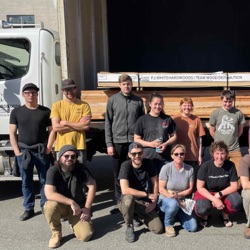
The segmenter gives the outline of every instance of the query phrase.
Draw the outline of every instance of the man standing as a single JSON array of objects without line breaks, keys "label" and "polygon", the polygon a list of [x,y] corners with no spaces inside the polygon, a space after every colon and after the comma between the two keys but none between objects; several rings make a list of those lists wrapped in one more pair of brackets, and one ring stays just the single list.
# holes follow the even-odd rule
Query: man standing
[{"label": "man standing", "polygon": [[62,228],[60,219],[67,217],[69,222],[71,225],[75,235],[78,240],[87,241],[91,238],[94,232],[91,220],[91,207],[94,200],[96,189],[96,182],[86,167],[77,161],[78,152],[74,146],[70,145],[64,145],[60,150],[58,154],[58,166],[53,166],[48,169],[45,188],[45,194],[48,200],[45,204],[44,209],[44,214],[52,232],[52,236],[49,242],[49,248],[55,248],[59,246],[62,235]]},{"label": "man standing", "polygon": [[[49,168],[50,162],[50,154],[54,140],[54,133],[50,133],[49,139],[48,135],[52,130],[50,118],[50,109],[46,107],[39,105],[37,101],[39,88],[34,83],[27,83],[22,90],[22,95],[25,100],[25,105],[16,108],[11,112],[10,119],[10,141],[14,151],[17,161],[22,180],[22,190],[24,198],[23,204],[25,209],[24,213],[21,215],[20,220],[23,221],[31,218],[34,214],[35,196],[33,190],[33,169],[35,164],[38,174],[40,183],[41,197],[40,207],[43,211],[43,206],[46,200],[44,193],[44,188],[47,169]],[[18,132],[18,138],[17,135],[17,130]]]},{"label": "man standing", "polygon": [[243,233],[245,238],[250,239],[250,155],[248,154],[244,156],[240,161],[238,172],[238,174],[240,177],[240,179],[242,187],[242,191],[243,205],[246,215],[247,221],[246,228],[245,228]]},{"label": "man standing", "polygon": [[[124,218],[127,228],[125,238],[128,242],[134,242],[135,238],[133,220],[134,215],[138,216],[139,218],[144,220],[144,223],[148,226],[149,230],[157,234],[161,233],[163,230],[163,226],[157,213],[155,209],[157,203],[158,191],[158,180],[156,170],[152,164],[152,161],[149,159],[143,159],[143,147],[139,142],[134,142],[129,145],[129,149],[128,156],[131,159],[122,163],[118,179],[120,180],[120,183],[122,196],[118,205],[119,208]],[[148,180],[151,180],[153,193],[148,193],[147,188]]]},{"label": "man standing", "polygon": [[112,214],[119,212],[117,207],[117,203],[120,198],[120,189],[119,185],[118,176],[121,164],[127,159],[127,155],[129,143],[134,142],[134,127],[137,120],[140,116],[144,115],[144,108],[142,99],[136,95],[132,94],[132,85],[133,87],[132,79],[129,75],[123,74],[118,78],[120,90],[120,92],[110,97],[107,104],[105,122],[105,136],[108,156],[109,155],[113,157],[114,182],[115,194],[115,198],[116,206],[109,212]]},{"label": "man standing", "polygon": [[213,111],[211,114],[209,122],[210,126],[210,133],[212,137],[213,137],[215,141],[223,141],[228,147],[229,151],[229,155],[230,161],[234,162],[237,171],[238,173],[239,162],[242,157],[239,142],[239,138],[242,134],[245,121],[244,115],[240,110],[233,107],[234,101],[234,97],[233,93],[229,90],[224,90],[221,95],[222,107],[219,108]]},{"label": "man standing", "polygon": [[55,151],[58,152],[62,146],[67,144],[75,146],[78,151],[80,155],[78,160],[83,163],[85,163],[87,159],[86,144],[86,138],[85,131],[89,129],[91,118],[91,111],[89,106],[87,102],[82,101],[76,97],[77,88],[75,82],[71,79],[66,79],[62,81],[62,91],[65,97],[64,99],[53,104],[51,112],[51,117],[53,129],[57,134],[55,147]]}]

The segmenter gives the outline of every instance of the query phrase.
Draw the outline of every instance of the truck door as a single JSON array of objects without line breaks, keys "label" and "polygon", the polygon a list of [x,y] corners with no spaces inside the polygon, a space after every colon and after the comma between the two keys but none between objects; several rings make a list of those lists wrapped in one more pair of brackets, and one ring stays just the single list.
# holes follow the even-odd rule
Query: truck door
[{"label": "truck door", "polygon": [[60,53],[59,38],[57,33],[45,29],[41,29],[39,39],[40,39],[39,43],[40,55],[40,59],[39,66],[41,73],[41,84],[40,86],[41,90],[40,92],[41,104],[50,108],[55,101],[62,99],[61,84],[61,74]]}]

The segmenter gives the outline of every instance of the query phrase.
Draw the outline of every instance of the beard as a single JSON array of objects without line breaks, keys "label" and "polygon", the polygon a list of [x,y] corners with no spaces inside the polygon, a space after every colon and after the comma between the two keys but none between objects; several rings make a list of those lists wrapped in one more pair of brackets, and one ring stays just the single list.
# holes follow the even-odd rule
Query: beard
[{"label": "beard", "polygon": [[75,162],[71,160],[66,160],[65,163],[62,163],[59,159],[59,165],[64,172],[71,172],[73,170],[75,166]]}]

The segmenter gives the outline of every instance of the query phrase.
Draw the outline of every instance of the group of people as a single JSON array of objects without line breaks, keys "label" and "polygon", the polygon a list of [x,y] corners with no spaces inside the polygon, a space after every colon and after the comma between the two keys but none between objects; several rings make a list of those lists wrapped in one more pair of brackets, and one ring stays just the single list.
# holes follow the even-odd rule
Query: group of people
[{"label": "group of people", "polygon": [[[113,158],[115,189],[115,207],[109,212],[113,213],[120,211],[123,215],[127,227],[126,234],[126,239],[129,243],[134,241],[134,225],[138,225],[138,218],[143,220],[150,230],[156,233],[163,231],[158,218],[160,211],[164,213],[164,221],[166,235],[170,237],[175,236],[174,222],[177,218],[183,227],[192,233],[197,230],[197,217],[201,226],[206,227],[213,207],[221,211],[220,218],[225,227],[230,227],[234,224],[230,221],[229,215],[241,209],[242,201],[239,191],[243,188],[242,195],[247,193],[250,175],[248,170],[250,166],[246,166],[248,156],[242,157],[238,138],[242,135],[245,122],[244,114],[234,106],[234,93],[229,90],[224,90],[221,95],[221,107],[213,111],[209,120],[209,131],[214,141],[210,148],[211,160],[202,163],[202,138],[205,132],[200,118],[192,114],[194,106],[192,99],[188,97],[182,98],[180,102],[180,114],[172,117],[164,113],[164,99],[159,93],[152,93],[148,105],[148,113],[144,114],[142,107],[143,101],[132,93],[133,82],[129,75],[121,75],[119,79],[120,92],[109,98],[107,106],[105,121],[106,143],[108,147],[108,152]],[[244,236],[250,239],[250,199],[243,196],[243,204],[248,218],[248,222],[244,231]],[[188,213],[183,208],[188,204],[184,203],[191,198],[195,199],[194,213]],[[159,210],[155,215],[155,208]],[[155,196],[159,193],[159,197]]]},{"label": "group of people", "polygon": [[[115,205],[110,214],[121,212],[127,227],[124,238],[129,242],[135,242],[134,227],[144,222],[150,231],[158,234],[164,231],[164,223],[166,235],[172,237],[176,235],[174,225],[175,219],[179,220],[182,226],[188,231],[193,232],[197,230],[197,215],[201,226],[206,227],[213,206],[221,211],[221,219],[226,227],[232,226],[229,215],[239,210],[242,205],[242,199],[239,193],[239,187],[243,189],[242,194],[244,207],[248,220],[244,233],[245,238],[250,238],[250,200],[248,192],[250,188],[249,155],[242,157],[240,152],[239,139],[242,133],[245,120],[243,113],[233,106],[234,96],[230,90],[223,91],[221,96],[222,106],[212,113],[209,121],[210,125],[210,134],[215,139],[210,148],[211,160],[203,163],[202,158],[202,137],[205,133],[201,120],[192,113],[194,105],[191,98],[183,98],[180,102],[180,114],[172,117],[164,113],[164,104],[163,97],[158,93],[153,93],[148,103],[148,111],[145,115],[143,100],[132,93],[133,82],[129,75],[124,74],[119,77],[120,92],[110,97],[107,104],[105,120],[105,136],[108,155],[112,156],[112,161],[114,173],[114,195]],[[77,89],[74,80],[67,79],[62,82],[62,90],[65,98],[53,104],[51,112],[48,108],[38,104],[39,87],[32,83],[26,84],[22,90],[22,95],[25,101],[24,105],[13,110],[10,117],[10,140],[16,156],[19,169],[22,179],[22,190],[24,198],[24,211],[19,220],[26,220],[34,216],[35,197],[33,190],[33,169],[36,165],[40,183],[41,199],[40,207],[51,229],[52,236],[49,242],[49,247],[54,248],[59,246],[62,235],[61,226],[61,219],[67,218],[72,227],[77,239],[87,241],[92,237],[94,231],[91,220],[91,207],[94,200],[96,189],[96,182],[86,166],[86,138],[85,131],[89,128],[91,120],[91,111],[89,105],[85,102],[76,98]],[[186,212],[187,201],[195,200],[193,212]],[[51,165],[51,151],[55,141],[56,162]],[[163,220],[160,214],[164,214]]]}]

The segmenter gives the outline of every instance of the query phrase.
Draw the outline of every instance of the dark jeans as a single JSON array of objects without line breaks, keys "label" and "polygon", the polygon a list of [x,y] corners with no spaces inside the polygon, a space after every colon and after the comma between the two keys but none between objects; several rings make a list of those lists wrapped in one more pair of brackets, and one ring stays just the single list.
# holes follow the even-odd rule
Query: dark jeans
[{"label": "dark jeans", "polygon": [[35,198],[33,184],[33,174],[34,164],[36,167],[40,184],[40,192],[41,196],[40,207],[42,208],[45,202],[46,202],[46,198],[44,192],[44,187],[46,178],[46,174],[48,169],[50,165],[50,156],[48,155],[44,155],[41,159],[38,152],[31,152],[31,160],[29,164],[27,169],[22,168],[22,155],[16,157],[17,159],[18,164],[20,173],[22,178],[22,191],[24,198],[23,207],[24,205],[25,210],[29,210],[34,209],[35,202]]},{"label": "dark jeans", "polygon": [[118,178],[119,173],[120,169],[122,163],[128,159],[128,148],[130,143],[124,143],[120,144],[114,143],[115,153],[115,154],[113,157],[113,163],[114,179],[114,183],[115,201],[118,202],[120,198],[121,194],[120,184]]}]

